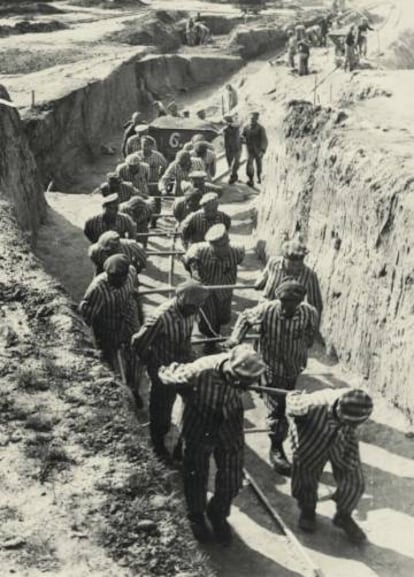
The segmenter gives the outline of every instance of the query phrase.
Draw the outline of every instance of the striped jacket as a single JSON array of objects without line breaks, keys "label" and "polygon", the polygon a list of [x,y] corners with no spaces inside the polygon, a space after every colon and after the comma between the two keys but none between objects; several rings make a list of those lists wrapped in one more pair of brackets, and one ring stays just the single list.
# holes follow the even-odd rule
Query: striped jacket
[{"label": "striped jacket", "polygon": [[[231,379],[223,370],[223,366],[230,353],[221,353],[221,354],[205,356],[191,363],[170,365],[166,370],[169,385],[176,384],[185,396],[185,405],[183,419],[183,435],[187,443],[194,444],[209,444],[219,440],[226,446],[243,443],[243,418],[242,391],[234,386]],[[159,378],[163,380],[162,371]]]},{"label": "striped jacket", "polygon": [[289,420],[289,438],[293,450],[294,460],[298,460],[303,467],[318,468],[334,452],[335,461],[343,464],[344,468],[354,469],[360,467],[360,461],[357,436],[355,428],[341,423],[335,416],[335,401],[350,389],[343,388],[339,389],[326,389],[310,393],[289,393],[286,398],[286,413]]},{"label": "striped jacket", "polygon": [[138,328],[137,308],[134,293],[138,283],[135,269],[131,266],[125,284],[120,288],[114,287],[109,283],[105,272],[101,273],[92,280],[79,306],[79,310],[87,323],[93,327],[98,342],[105,347],[117,347],[124,342],[129,344],[131,336]]},{"label": "striped jacket", "polygon": [[[268,299],[273,299],[277,288],[286,278],[293,278],[292,274],[287,272],[284,267],[284,261],[283,257],[274,257],[269,259],[260,279],[256,284],[257,289],[264,289],[264,297]],[[320,316],[323,308],[322,299],[318,278],[315,272],[307,266],[305,264],[303,270],[299,275],[294,277],[296,281],[302,284],[307,289],[307,300],[311,305],[315,307]]]},{"label": "striped jacket", "polygon": [[209,180],[213,179],[216,174],[216,155],[214,151],[208,148],[205,155],[205,158],[194,156],[195,160],[201,160],[203,163],[204,169],[208,176]]},{"label": "striped jacket", "polygon": [[[132,264],[138,273],[145,267],[147,259],[145,251],[143,247],[139,243],[134,240],[128,239],[120,239],[121,250],[121,254],[124,254],[128,258],[130,266]],[[103,271],[103,264],[108,257],[115,253],[109,252],[99,245],[99,243],[95,243],[89,247],[88,255],[96,267],[96,273],[99,274]]]},{"label": "striped jacket", "polygon": [[194,323],[196,319],[196,315],[192,315],[188,317],[184,317],[180,312],[177,305],[177,298],[176,297],[164,303],[147,319],[137,335],[134,336],[134,347],[138,353],[147,351],[150,347],[151,351],[149,364],[153,366],[167,365],[175,361],[184,362],[188,361],[191,357],[191,337]]},{"label": "striped jacket", "polygon": [[195,212],[195,210],[191,210],[189,206],[185,197],[180,197],[174,200],[172,209],[173,215],[179,224],[189,215]]},{"label": "striped jacket", "polygon": [[107,231],[112,230],[118,232],[121,237],[127,236],[130,238],[135,238],[136,232],[136,227],[134,222],[128,215],[122,214],[117,214],[114,220],[108,221],[104,212],[98,215],[90,218],[86,221],[84,228],[84,233],[90,242],[95,243],[97,242],[101,234]]},{"label": "striped jacket", "polygon": [[203,208],[201,208],[186,217],[181,226],[182,237],[184,246],[187,247],[192,244],[196,243],[203,242],[206,233],[213,225],[221,223],[225,225],[227,230],[229,230],[231,225],[231,219],[228,215],[221,211],[217,211],[216,215],[212,218],[208,219]]},{"label": "striped jacket", "polygon": [[129,207],[128,205],[124,203],[119,206],[120,213],[128,215],[135,223],[137,228],[137,232],[143,232],[147,231],[148,227],[148,223],[150,222],[153,212],[152,207],[152,201],[146,201],[142,198],[142,202],[137,203],[134,208]]},{"label": "striped jacket", "polygon": [[[245,254],[245,247],[237,246],[231,244],[226,255],[217,256],[208,242],[193,244],[184,257],[185,264],[190,267],[194,278],[205,285],[231,285],[236,283],[237,277],[237,266],[243,261]],[[230,298],[232,294],[232,289],[215,290],[214,293],[219,300],[224,300]]]},{"label": "striped jacket", "polygon": [[149,156],[144,156],[143,151],[141,150],[136,153],[141,162],[147,163],[150,169],[149,182],[152,183],[157,183],[167,168],[168,163],[163,154],[157,151],[153,150]]},{"label": "striped jacket", "polygon": [[234,327],[231,338],[238,342],[242,341],[250,327],[258,325],[260,337],[260,348],[269,373],[269,377],[286,378],[295,378],[303,371],[307,363],[309,341],[317,330],[318,322],[318,314],[315,308],[306,303],[302,303],[298,306],[294,315],[289,318],[284,315],[279,299],[267,302],[263,302],[252,308],[241,313]]},{"label": "striped jacket", "polygon": [[183,193],[181,187],[182,181],[188,180],[191,172],[196,170],[203,171],[205,170],[204,164],[202,160],[192,158],[191,168],[187,171],[182,168],[178,161],[172,161],[159,181],[159,189],[162,194],[168,194],[169,189],[172,184],[174,185],[174,195],[178,196],[182,196]]},{"label": "striped jacket", "polygon": [[119,177],[124,181],[131,182],[134,186],[141,193],[149,195],[148,185],[150,176],[150,168],[148,164],[141,162],[138,173],[133,173],[130,168],[128,164],[124,163],[120,164],[116,167],[116,172]]},{"label": "striped jacket", "polygon": [[135,188],[131,182],[121,181],[118,190],[116,191],[119,197],[119,201],[120,203],[128,201],[132,196],[139,196],[139,191]]}]

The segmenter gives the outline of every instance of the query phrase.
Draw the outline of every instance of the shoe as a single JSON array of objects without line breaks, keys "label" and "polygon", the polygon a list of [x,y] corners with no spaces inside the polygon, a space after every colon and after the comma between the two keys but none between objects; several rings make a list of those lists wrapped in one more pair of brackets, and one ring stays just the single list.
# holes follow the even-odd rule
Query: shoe
[{"label": "shoe", "polygon": [[271,448],[269,454],[269,459],[272,466],[274,470],[278,473],[282,475],[289,476],[291,475],[291,465],[288,461],[282,447],[278,448]]},{"label": "shoe", "polygon": [[170,464],[171,462],[171,458],[170,454],[164,444],[165,443],[156,443],[158,444],[154,444],[153,449],[154,453],[158,459],[165,463],[166,464]]},{"label": "shoe", "polygon": [[261,184],[261,177],[258,176],[257,179],[258,183]]},{"label": "shoe", "polygon": [[211,523],[215,537],[218,543],[222,544],[224,546],[229,546],[232,542],[233,538],[231,526],[227,521],[225,517],[217,514],[212,505],[210,501],[207,507],[207,516]]},{"label": "shoe", "polygon": [[344,530],[350,542],[356,544],[360,544],[366,541],[367,538],[364,532],[353,519],[351,515],[337,512],[333,520],[333,524],[340,528]]},{"label": "shoe", "polygon": [[181,462],[183,458],[183,445],[181,441],[178,441],[174,448],[173,452],[172,457],[174,461]]},{"label": "shoe", "polygon": [[231,185],[237,182],[237,177],[233,176],[231,176],[228,182],[229,185]]},{"label": "shoe", "polygon": [[311,533],[315,532],[316,528],[316,522],[315,511],[313,510],[302,508],[298,521],[298,526],[303,532]]},{"label": "shoe", "polygon": [[144,402],[141,396],[138,392],[134,391],[133,394],[136,407],[137,410],[142,410],[144,407]]},{"label": "shoe", "polygon": [[203,514],[199,513],[194,513],[187,516],[189,520],[191,529],[196,540],[201,543],[208,543],[211,539],[211,534],[207,525]]},{"label": "shoe", "polygon": [[247,186],[248,186],[252,188],[254,188],[254,182],[251,180],[247,180],[249,181],[246,181]]}]

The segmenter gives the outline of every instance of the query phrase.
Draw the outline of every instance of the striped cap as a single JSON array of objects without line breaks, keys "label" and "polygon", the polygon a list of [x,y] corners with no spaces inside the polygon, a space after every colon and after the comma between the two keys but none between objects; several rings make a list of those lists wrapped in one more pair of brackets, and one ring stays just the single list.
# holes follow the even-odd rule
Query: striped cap
[{"label": "striped cap", "polygon": [[337,406],[336,408],[339,419],[350,424],[354,424],[356,425],[362,423],[368,419],[372,412],[373,408],[373,402],[371,396],[361,389],[351,389],[342,395],[338,400]]}]

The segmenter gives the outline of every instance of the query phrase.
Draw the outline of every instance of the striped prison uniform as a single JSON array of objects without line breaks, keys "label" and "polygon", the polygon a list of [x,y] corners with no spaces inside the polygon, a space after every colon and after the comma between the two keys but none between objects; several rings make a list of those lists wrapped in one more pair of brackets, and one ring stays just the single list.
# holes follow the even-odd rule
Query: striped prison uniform
[{"label": "striped prison uniform", "polygon": [[[208,242],[193,244],[184,257],[184,263],[190,270],[193,277],[205,285],[231,285],[236,283],[237,277],[237,267],[243,261],[245,254],[245,248],[240,246],[230,245],[226,254],[218,256]],[[220,333],[221,326],[230,322],[233,291],[232,289],[213,290],[205,302],[200,308],[199,329],[205,336],[212,337]]]},{"label": "striped prison uniform", "polygon": [[84,228],[84,233],[90,242],[95,243],[97,242],[102,233],[110,230],[118,232],[121,238],[128,236],[128,238],[135,238],[136,232],[136,227],[134,221],[127,215],[117,213],[114,219],[108,219],[105,213],[100,214],[90,218],[86,222]]},{"label": "striped prison uniform", "polygon": [[206,508],[207,491],[210,456],[214,456],[217,469],[215,480],[215,490],[211,505],[217,513],[226,518],[230,513],[231,502],[238,492],[242,484],[243,464],[243,448],[244,444],[242,392],[231,385],[231,378],[223,370],[223,366],[230,353],[202,357],[189,364],[168,367],[169,376],[177,376],[177,384],[184,397],[184,408],[182,428],[182,434],[184,442],[184,452],[183,471],[185,496],[189,513],[203,513]]},{"label": "striped prison uniform", "polygon": [[177,304],[176,297],[160,305],[154,313],[145,322],[139,332],[134,338],[134,347],[138,354],[143,353],[143,357],[148,359],[147,363],[148,373],[151,380],[151,385],[149,406],[150,418],[150,432],[152,441],[155,446],[162,444],[165,436],[169,431],[171,422],[171,413],[176,397],[176,389],[163,385],[158,376],[158,370],[161,365],[168,365],[174,361],[187,362],[192,359],[191,344],[191,337],[196,315],[185,317],[181,314]]},{"label": "striped prison uniform", "polygon": [[[147,200],[142,199],[142,202],[136,202],[134,209],[124,203],[119,206],[120,213],[128,215],[134,222],[136,226],[136,233],[147,233],[149,229],[149,225],[153,212],[153,200],[145,201]],[[143,240],[142,244],[147,244]]]},{"label": "striped prison uniform", "polygon": [[[134,240],[128,239],[120,239],[120,249],[119,254],[124,254],[128,259],[130,265],[134,266],[135,270],[139,273],[145,268],[147,260],[146,254],[144,248],[139,243]],[[118,251],[114,252],[110,252],[98,244],[100,243],[95,243],[89,247],[88,254],[90,258],[96,267],[96,274],[99,274],[103,272],[103,265],[106,259],[113,254],[118,254]]]},{"label": "striped prison uniform", "polygon": [[123,156],[127,156],[126,147],[129,139],[136,134],[135,131],[135,125],[132,121],[128,121],[128,122],[124,127],[125,129],[121,148]]},{"label": "striped prison uniform", "polygon": [[[173,215],[177,221],[179,223],[183,222],[186,217],[198,210],[197,208],[194,210],[188,205],[187,198],[183,197],[180,197],[176,199],[175,198],[172,209]],[[201,194],[200,197],[201,199]]]},{"label": "striped prison uniform", "polygon": [[316,510],[318,484],[326,464],[330,461],[337,488],[333,498],[339,511],[349,515],[355,508],[364,491],[364,479],[360,460],[358,440],[355,427],[343,424],[335,416],[335,403],[348,389],[326,389],[312,393],[291,393],[286,398],[286,411],[289,422],[289,437],[293,452],[292,485],[292,496],[296,498],[300,507]]},{"label": "striped prison uniform", "polygon": [[189,180],[189,174],[193,171],[204,171],[204,165],[201,159],[197,159],[191,158],[191,166],[189,170],[184,170],[178,161],[172,161],[159,181],[158,187],[161,194],[165,195],[172,191],[175,196],[182,196],[183,192],[181,186],[182,182]]},{"label": "striped prison uniform", "polygon": [[283,256],[270,258],[259,280],[256,284],[257,289],[264,289],[263,296],[267,299],[274,299],[276,290],[280,284],[288,278],[292,278],[304,286],[307,291],[306,299],[308,303],[317,309],[320,318],[323,309],[322,298],[318,278],[316,273],[306,265],[298,276],[294,276],[285,269]]},{"label": "striped prison uniform", "polygon": [[139,196],[139,191],[135,188],[131,182],[121,181],[117,190],[112,191],[117,193],[119,198],[119,202],[122,203],[127,201],[133,196]]},{"label": "striped prison uniform", "polygon": [[126,142],[125,149],[125,156],[129,155],[130,154],[135,153],[141,150],[141,135],[137,134],[131,134],[133,135],[129,136]]},{"label": "striped prison uniform", "polygon": [[208,218],[203,208],[202,208],[185,217],[187,218],[182,222],[181,229],[183,245],[186,249],[193,244],[203,242],[206,233],[213,225],[221,223],[225,225],[227,230],[229,230],[231,225],[231,218],[223,212],[218,210],[215,216]]},{"label": "striped prison uniform", "polygon": [[130,349],[130,337],[139,329],[138,310],[134,294],[138,283],[136,271],[131,265],[126,282],[119,288],[112,286],[109,282],[105,271],[94,278],[87,289],[79,307],[80,312],[88,325],[92,326],[97,344],[102,351],[105,360],[115,369],[116,363],[116,352],[122,347],[126,355],[127,365],[127,379],[134,369],[134,365]]},{"label": "striped prison uniform", "polygon": [[[161,177],[167,169],[168,163],[163,154],[157,151],[153,150],[149,156],[144,156],[143,151],[139,151],[137,154],[140,160],[148,164],[150,169],[149,182],[149,193],[154,196],[159,195],[158,184]],[[162,209],[161,199],[157,198],[154,201],[154,212],[158,214],[161,213]],[[154,219],[154,227],[156,223],[156,219]]]},{"label": "striped prison uniform", "polygon": [[128,164],[124,163],[120,164],[116,167],[116,172],[119,177],[123,180],[132,183],[134,187],[138,189],[139,192],[148,195],[149,193],[148,182],[149,184],[150,170],[148,164],[141,162],[139,168],[138,172],[133,172]]},{"label": "striped prison uniform", "polygon": [[[260,349],[267,368],[267,375],[268,386],[290,390],[295,388],[297,377],[306,367],[308,355],[308,350],[318,326],[318,314],[315,308],[305,302],[300,304],[292,317],[285,317],[280,300],[275,300],[260,303],[256,306],[241,313],[233,329],[231,339],[237,342],[241,342],[251,326],[257,326],[260,337]],[[271,437],[276,444],[282,442],[287,436],[287,423],[285,415],[285,396],[268,395],[266,399],[269,425],[272,432]]]}]

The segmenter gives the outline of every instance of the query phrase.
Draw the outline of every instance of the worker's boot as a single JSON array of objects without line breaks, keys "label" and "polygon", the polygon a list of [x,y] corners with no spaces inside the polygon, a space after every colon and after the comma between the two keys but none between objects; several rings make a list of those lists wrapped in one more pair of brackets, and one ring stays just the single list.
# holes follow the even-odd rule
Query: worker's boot
[{"label": "worker's boot", "polygon": [[298,521],[298,526],[301,530],[305,532],[312,533],[316,530],[316,517],[314,508],[304,507],[300,507],[301,512]]},{"label": "worker's boot", "polygon": [[213,499],[209,501],[207,508],[207,515],[211,523],[216,540],[221,544],[225,546],[229,546],[232,542],[233,537],[232,534],[232,530],[230,524],[227,522],[226,517],[215,508]]},{"label": "worker's boot", "polygon": [[289,476],[291,475],[291,465],[287,458],[282,444],[276,446],[272,446],[269,453],[269,459],[272,466],[274,470],[278,473],[282,475]]},{"label": "worker's boot", "polygon": [[204,515],[201,513],[189,513],[188,517],[190,524],[191,529],[196,540],[201,543],[205,543],[211,540],[211,534],[209,529],[206,523]]},{"label": "worker's boot", "polygon": [[364,532],[353,519],[350,514],[337,511],[333,519],[333,524],[340,528],[344,530],[350,542],[356,544],[360,544],[366,541],[367,538]]}]

